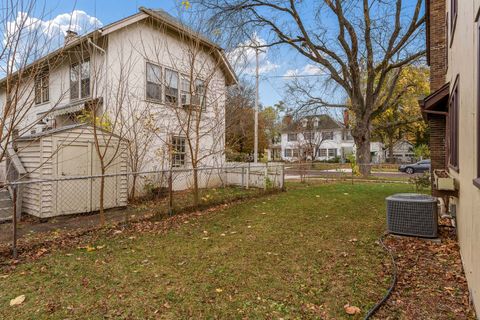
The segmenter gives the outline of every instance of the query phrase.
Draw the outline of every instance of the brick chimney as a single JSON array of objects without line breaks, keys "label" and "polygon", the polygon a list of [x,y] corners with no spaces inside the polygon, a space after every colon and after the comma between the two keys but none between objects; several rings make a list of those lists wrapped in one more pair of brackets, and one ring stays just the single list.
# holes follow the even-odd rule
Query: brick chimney
[{"label": "brick chimney", "polygon": [[348,109],[344,109],[346,110],[343,110],[343,119],[344,125],[347,129],[349,126],[349,113]]},{"label": "brick chimney", "polygon": [[288,126],[289,125],[291,124],[293,120],[293,116],[290,114],[286,114],[283,119],[283,124]]},{"label": "brick chimney", "polygon": [[64,39],[64,44],[67,45],[73,41],[77,39],[78,39],[78,33],[72,30],[67,30]]}]

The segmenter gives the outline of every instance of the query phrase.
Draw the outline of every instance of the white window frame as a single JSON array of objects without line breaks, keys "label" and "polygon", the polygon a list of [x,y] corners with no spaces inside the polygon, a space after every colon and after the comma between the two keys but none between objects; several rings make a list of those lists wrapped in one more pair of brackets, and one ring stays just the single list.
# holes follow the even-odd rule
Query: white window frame
[{"label": "white window frame", "polygon": [[[169,68],[165,68],[164,75],[165,82],[164,87],[164,100],[166,104],[177,105],[179,104],[179,96],[180,76],[179,72]],[[172,82],[170,81],[172,77],[168,77],[166,74],[170,72],[172,76],[176,75],[176,79],[177,80]],[[176,95],[170,94],[171,89],[172,90],[176,90]],[[176,83],[176,87],[177,88],[169,86],[175,84],[175,81]],[[171,101],[170,100],[171,98],[175,98]]]},{"label": "white window frame", "polygon": [[49,101],[49,70],[47,69],[45,70],[44,70],[39,74],[35,77],[34,88],[34,96],[35,104],[40,104],[45,103]]},{"label": "white window frame", "polygon": [[[174,168],[184,167],[186,165],[187,155],[187,147],[186,138],[182,136],[178,135],[172,135],[171,138],[171,166]],[[179,151],[179,148],[183,148],[184,149]],[[184,141],[179,143],[178,142],[178,141]]]},{"label": "white window frame", "polygon": [[[78,100],[87,98],[91,96],[91,84],[90,59],[88,58],[77,62],[70,65],[70,100]],[[72,76],[75,71],[78,76],[76,87],[78,95],[74,96],[72,94]],[[82,82],[84,79],[86,80],[88,79],[88,93],[84,94],[83,90],[84,86]],[[87,78],[83,78],[83,66],[88,64],[88,76]],[[79,69],[75,70],[78,65]]]}]

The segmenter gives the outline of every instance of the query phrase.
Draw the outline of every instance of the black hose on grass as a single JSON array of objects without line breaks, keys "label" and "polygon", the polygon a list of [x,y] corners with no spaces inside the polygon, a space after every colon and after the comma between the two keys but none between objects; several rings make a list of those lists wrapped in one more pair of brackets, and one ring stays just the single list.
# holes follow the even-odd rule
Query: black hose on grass
[{"label": "black hose on grass", "polygon": [[387,251],[390,256],[392,262],[393,268],[393,278],[390,287],[384,297],[374,306],[369,310],[364,319],[367,320],[375,314],[378,310],[388,299],[391,294],[392,293],[397,281],[397,267],[392,251],[384,244],[383,240],[388,233],[384,233],[379,239],[380,244],[382,245],[385,251]]}]

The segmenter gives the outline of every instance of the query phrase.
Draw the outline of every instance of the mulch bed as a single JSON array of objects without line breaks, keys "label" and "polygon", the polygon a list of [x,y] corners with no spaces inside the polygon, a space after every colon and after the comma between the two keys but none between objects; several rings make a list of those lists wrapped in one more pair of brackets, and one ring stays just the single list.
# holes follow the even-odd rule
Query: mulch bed
[{"label": "mulch bed", "polygon": [[[398,269],[396,288],[388,300],[380,309],[375,316],[376,319],[476,319],[474,310],[470,302],[467,284],[463,269],[458,243],[456,239],[455,229],[449,226],[447,221],[442,221],[439,231],[441,243],[414,238],[388,236],[385,243],[394,254]],[[392,270],[392,265],[385,264],[385,270]]]}]

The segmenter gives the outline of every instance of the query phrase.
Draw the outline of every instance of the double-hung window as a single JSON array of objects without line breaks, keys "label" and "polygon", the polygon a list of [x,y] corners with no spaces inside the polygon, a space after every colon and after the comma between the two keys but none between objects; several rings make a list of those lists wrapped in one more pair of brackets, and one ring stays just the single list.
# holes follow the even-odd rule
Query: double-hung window
[{"label": "double-hung window", "polygon": [[147,62],[146,67],[146,98],[150,100],[154,100],[155,101],[160,102],[162,98],[162,79],[161,75],[162,75],[160,66]]},{"label": "double-hung window", "polygon": [[49,101],[49,75],[48,70],[45,70],[35,77],[35,104],[39,104],[44,103]]},{"label": "double-hung window", "polygon": [[179,77],[178,72],[169,69],[165,69],[165,103],[173,104],[177,104],[178,102],[178,95]]},{"label": "double-hung window", "polygon": [[287,157],[292,157],[292,149],[285,149],[284,152],[284,156]]},{"label": "double-hung window", "polygon": [[84,61],[76,63],[71,66],[70,73],[70,99],[76,99],[85,98],[90,96],[90,60],[84,60]]},{"label": "double-hung window", "polygon": [[451,40],[452,42],[455,31],[456,24],[458,13],[458,0],[451,0],[450,3],[450,14],[451,14],[450,18],[451,33],[450,31]]},{"label": "double-hung window", "polygon": [[287,140],[290,142],[291,141],[297,141],[297,134],[295,133],[289,133],[287,136]]},{"label": "double-hung window", "polygon": [[337,156],[337,149],[328,149],[328,156],[329,158],[333,158]]},{"label": "double-hung window", "polygon": [[458,92],[459,81],[459,77],[457,76],[450,98],[449,107],[448,119],[449,139],[449,164],[454,170],[459,171],[459,96]]},{"label": "double-hung window", "polygon": [[172,167],[181,167],[185,165],[186,161],[186,139],[183,137],[177,136],[173,136],[172,139]]},{"label": "double-hung window", "polygon": [[187,106],[191,104],[191,90],[190,83],[191,83],[189,79],[182,77],[181,82],[181,102],[182,106]]},{"label": "double-hung window", "polygon": [[318,150],[318,156],[321,157],[326,157],[327,155],[327,149],[323,148],[319,149]]},{"label": "double-hung window", "polygon": [[310,142],[314,140],[314,136],[315,136],[314,132],[305,132],[304,135],[304,140]]},{"label": "double-hung window", "polygon": [[202,108],[204,111],[206,107],[205,103],[206,97],[206,90],[205,83],[203,80],[197,79],[195,81],[195,98],[193,102]]},{"label": "double-hung window", "polygon": [[477,135],[476,133],[477,141],[476,147],[477,151],[476,157],[477,161],[477,169],[476,178],[473,180],[475,185],[480,189],[480,23],[478,23],[477,36],[477,93],[477,117],[476,121],[477,125]]},{"label": "double-hung window", "polygon": [[324,131],[326,132],[322,132],[322,139],[325,140],[333,140],[333,131]]},{"label": "double-hung window", "polygon": [[191,81],[185,77],[182,77],[181,82],[181,103],[184,107],[186,105],[198,108],[202,108],[202,110],[205,110],[205,84],[203,80],[198,79],[194,81],[194,88],[191,87]]}]

